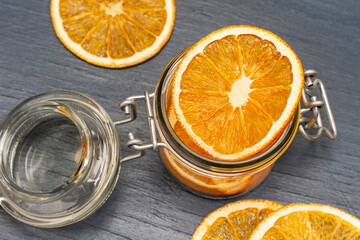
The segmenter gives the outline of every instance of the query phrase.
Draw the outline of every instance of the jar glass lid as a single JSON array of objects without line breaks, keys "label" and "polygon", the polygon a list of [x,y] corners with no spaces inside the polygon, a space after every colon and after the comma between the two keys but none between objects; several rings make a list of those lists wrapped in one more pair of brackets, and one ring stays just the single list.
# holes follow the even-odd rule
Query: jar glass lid
[{"label": "jar glass lid", "polygon": [[67,225],[78,221],[89,215],[102,205],[111,193],[117,181],[120,170],[120,148],[118,135],[113,122],[105,110],[93,100],[78,93],[66,91],[57,91],[43,94],[33,97],[23,102],[10,112],[0,125],[0,190],[2,207],[14,217],[28,224],[40,227],[57,227]]}]

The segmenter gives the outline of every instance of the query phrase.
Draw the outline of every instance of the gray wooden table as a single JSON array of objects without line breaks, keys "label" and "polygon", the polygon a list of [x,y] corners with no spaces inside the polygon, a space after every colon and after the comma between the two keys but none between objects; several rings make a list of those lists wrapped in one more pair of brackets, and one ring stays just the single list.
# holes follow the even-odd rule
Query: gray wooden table
[{"label": "gray wooden table", "polygon": [[[50,1],[40,0],[0,0],[0,119],[4,118],[9,111],[21,101],[33,95],[51,90],[62,89],[78,91],[91,97],[105,107],[114,119],[120,118],[116,105],[128,96],[141,93],[146,89],[152,92],[163,69],[176,54],[209,33],[224,26],[242,24],[258,26],[274,32],[284,39],[297,53],[305,68],[315,68],[326,85],[340,136],[337,140],[331,141],[323,137],[314,142],[307,141],[298,134],[290,147],[278,161],[267,179],[253,191],[238,199],[269,199],[284,204],[296,202],[313,202],[334,205],[360,218],[360,65],[360,2],[356,0],[333,1],[325,0],[290,1],[284,0],[270,1],[202,0],[177,0],[176,24],[170,40],[160,53],[145,63],[125,69],[113,70],[94,66],[77,58],[62,45],[55,35],[49,12]],[[148,151],[144,158],[128,162],[123,165],[119,181],[112,195],[103,207],[90,217],[73,225],[57,229],[38,229],[19,222],[0,209],[0,239],[170,239],[188,239],[203,217],[215,209],[234,200],[209,200],[191,194],[178,185],[162,164],[159,155]],[[122,140],[126,140],[128,131],[133,130],[139,138],[148,139],[147,124],[144,119],[118,129]],[[123,155],[131,153],[123,146]]]}]

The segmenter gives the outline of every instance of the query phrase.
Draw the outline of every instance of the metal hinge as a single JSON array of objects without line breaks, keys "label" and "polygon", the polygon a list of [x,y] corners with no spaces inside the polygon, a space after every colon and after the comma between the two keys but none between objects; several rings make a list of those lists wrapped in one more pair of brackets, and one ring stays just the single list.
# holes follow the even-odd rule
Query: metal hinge
[{"label": "metal hinge", "polygon": [[128,147],[137,151],[138,153],[124,157],[119,161],[123,162],[143,156],[145,154],[145,150],[152,149],[155,151],[157,151],[159,147],[165,147],[165,144],[157,141],[155,122],[152,108],[150,99],[154,97],[154,93],[149,94],[148,91],[144,91],[144,95],[131,96],[119,104],[120,110],[124,111],[128,117],[114,122],[115,125],[119,125],[127,123],[133,121],[137,118],[136,101],[144,100],[146,105],[147,116],[149,127],[149,131],[151,143],[145,143],[141,140],[136,138],[135,137],[134,133],[130,132],[129,135],[129,139],[127,143]]},{"label": "metal hinge", "polygon": [[[333,115],[330,106],[326,92],[325,87],[321,80],[317,78],[317,72],[314,70],[305,70],[304,74],[305,80],[304,86],[302,94],[302,101],[305,107],[301,109],[301,113],[299,125],[299,130],[301,134],[305,139],[309,140],[313,140],[318,138],[324,133],[329,138],[334,140],[337,136],[337,130]],[[330,125],[331,130],[323,126],[320,110],[323,107],[325,107]],[[321,94],[321,98],[320,100],[315,96],[313,92],[318,86]],[[310,133],[310,129],[314,130],[316,133]],[[311,114],[309,117],[305,116]]]}]

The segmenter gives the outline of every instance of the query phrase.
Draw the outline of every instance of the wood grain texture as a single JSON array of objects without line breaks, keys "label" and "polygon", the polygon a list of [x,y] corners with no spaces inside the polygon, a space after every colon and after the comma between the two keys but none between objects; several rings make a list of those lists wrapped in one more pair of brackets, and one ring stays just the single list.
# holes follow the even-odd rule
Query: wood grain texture
[{"label": "wood grain texture", "polygon": [[[177,0],[176,24],[170,40],[159,54],[142,64],[125,69],[113,70],[94,66],[77,58],[62,45],[54,33],[49,12],[50,1],[38,0],[0,0],[0,119],[4,118],[9,111],[21,101],[33,95],[51,90],[62,89],[78,91],[91,97],[100,103],[114,119],[120,118],[116,105],[128,96],[141,93],[146,89],[153,92],[158,78],[169,61],[178,53],[211,32],[224,26],[242,24],[258,26],[276,33],[292,47],[302,61],[304,67],[317,69],[320,78],[325,82],[339,132],[338,140],[331,141],[324,137],[314,142],[308,142],[298,134],[291,146],[278,161],[267,179],[259,187],[239,199],[249,199],[258,198],[274,200],[282,204],[297,202],[312,202],[328,204],[338,207],[360,218],[360,93],[360,14],[360,2],[356,0],[337,1],[333,0],[280,1],[192,0]],[[38,229],[18,222],[1,209],[0,214],[0,239],[174,239],[188,239],[203,217],[218,207],[235,200],[209,200],[191,194],[178,185],[162,164],[158,154],[150,151],[142,158],[124,164],[119,181],[112,195],[103,207],[90,217],[76,224],[58,229]],[[118,129],[121,139],[126,139],[128,131],[133,130],[139,138],[148,139],[147,124],[143,119]],[[130,154],[123,144],[123,155]]]}]

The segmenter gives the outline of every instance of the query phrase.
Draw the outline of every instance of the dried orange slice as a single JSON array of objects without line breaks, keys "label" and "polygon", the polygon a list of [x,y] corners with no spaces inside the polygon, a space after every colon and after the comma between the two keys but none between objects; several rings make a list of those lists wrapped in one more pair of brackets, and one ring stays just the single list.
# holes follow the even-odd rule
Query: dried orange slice
[{"label": "dried orange slice", "polygon": [[232,26],[215,31],[201,40],[188,51],[181,61],[175,73],[173,82],[172,95],[177,119],[186,132],[198,146],[214,158],[225,160],[239,160],[259,153],[276,140],[290,121],[298,106],[304,79],[302,65],[297,56],[289,46],[276,35],[263,29],[247,26]]},{"label": "dried orange slice", "polygon": [[263,200],[243,200],[228,204],[216,210],[208,215],[197,228],[192,237],[192,240],[213,239],[244,239],[244,240],[248,239],[252,232],[261,221],[269,214],[283,206],[273,201]]},{"label": "dried orange slice", "polygon": [[254,231],[249,240],[272,239],[325,239],[329,240],[334,239],[352,239],[356,240],[360,239],[360,220],[349,214],[341,210],[331,206],[316,204],[306,204],[299,203],[295,204],[291,204],[271,214],[260,223]]},{"label": "dried orange slice", "polygon": [[86,61],[93,64],[113,68],[122,68],[140,63],[150,58],[160,51],[169,38],[173,28],[175,16],[175,4],[173,0],[51,0],[51,15],[55,31],[58,37],[67,48],[76,55]]}]

